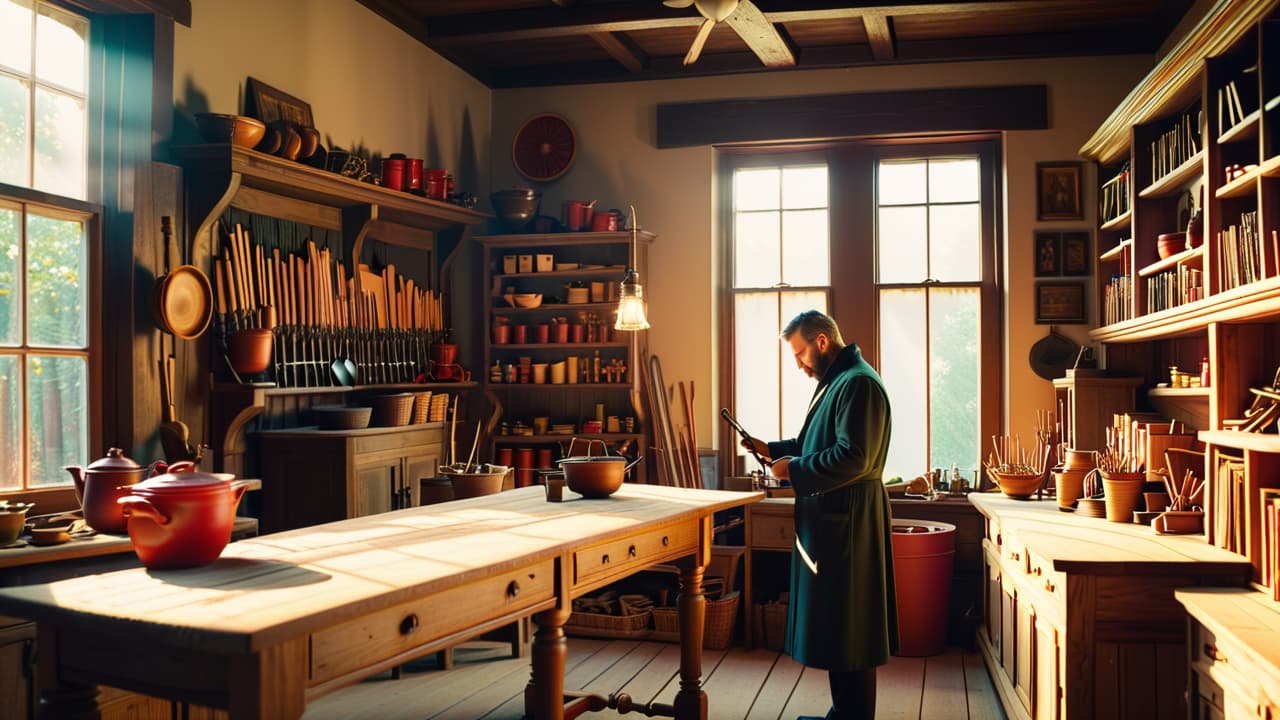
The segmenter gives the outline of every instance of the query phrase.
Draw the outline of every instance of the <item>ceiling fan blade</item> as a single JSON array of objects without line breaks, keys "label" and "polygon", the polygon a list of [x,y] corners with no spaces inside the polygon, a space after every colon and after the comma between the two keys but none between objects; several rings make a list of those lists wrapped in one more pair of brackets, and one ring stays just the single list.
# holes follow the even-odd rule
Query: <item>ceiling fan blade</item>
[{"label": "ceiling fan blade", "polygon": [[694,0],[663,0],[663,5],[671,8],[682,9],[692,7],[694,4]]},{"label": "ceiling fan blade", "polygon": [[765,66],[770,67],[794,66],[796,62],[794,54],[790,47],[774,26],[751,0],[740,0],[735,10],[726,22],[740,37]]},{"label": "ceiling fan blade", "polygon": [[687,66],[696,62],[709,35],[716,23],[714,20],[706,19],[701,25],[687,54],[683,61],[683,65]]}]

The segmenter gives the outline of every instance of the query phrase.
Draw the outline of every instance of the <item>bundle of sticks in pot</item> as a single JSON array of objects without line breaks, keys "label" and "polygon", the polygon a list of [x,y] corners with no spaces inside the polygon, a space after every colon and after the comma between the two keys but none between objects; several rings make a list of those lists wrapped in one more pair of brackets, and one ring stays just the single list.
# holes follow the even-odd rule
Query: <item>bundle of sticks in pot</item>
[{"label": "bundle of sticks in pot", "polygon": [[388,264],[377,274],[360,265],[353,277],[345,282],[344,293],[340,299],[353,322],[358,345],[358,372],[365,383],[407,383],[421,380],[428,363],[431,345],[444,341],[443,301],[440,293],[416,284],[414,280],[397,274],[394,264]]},{"label": "bundle of sticks in pot", "polygon": [[215,300],[224,357],[236,380],[265,372],[270,366],[275,344],[274,329],[277,323],[276,307],[272,299],[274,278],[267,271],[265,260],[260,247],[251,245],[248,234],[238,223],[232,233],[223,227],[222,257],[215,258]]}]

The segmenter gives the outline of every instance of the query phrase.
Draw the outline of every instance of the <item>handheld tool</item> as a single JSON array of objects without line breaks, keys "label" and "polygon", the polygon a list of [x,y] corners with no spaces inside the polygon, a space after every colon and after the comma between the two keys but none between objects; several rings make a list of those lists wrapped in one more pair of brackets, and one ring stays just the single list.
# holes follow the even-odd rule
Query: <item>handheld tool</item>
[{"label": "handheld tool", "polygon": [[[737,421],[727,408],[722,408],[721,413],[721,417],[740,435],[743,440],[754,440]],[[753,444],[749,443],[751,453],[763,468],[767,468],[772,465],[772,461],[766,461],[755,449]]]}]

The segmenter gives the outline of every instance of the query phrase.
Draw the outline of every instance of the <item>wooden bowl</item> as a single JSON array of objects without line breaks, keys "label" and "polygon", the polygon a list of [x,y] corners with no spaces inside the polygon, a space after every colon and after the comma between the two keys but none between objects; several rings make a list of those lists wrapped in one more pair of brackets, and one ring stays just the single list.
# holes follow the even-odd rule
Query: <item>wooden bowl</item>
[{"label": "wooden bowl", "polygon": [[1029,499],[1040,486],[1044,476],[1040,473],[1029,474],[1000,472],[993,470],[989,470],[989,475],[998,485],[1004,494],[1015,499]]},{"label": "wooden bowl", "polygon": [[1165,259],[1179,253],[1186,249],[1186,232],[1178,232],[1174,233],[1168,233],[1159,235],[1157,241],[1157,251],[1160,258]]},{"label": "wooden bowl", "polygon": [[517,293],[515,294],[509,294],[503,297],[513,306],[520,308],[538,308],[542,303],[543,297],[541,293]]},{"label": "wooden bowl", "polygon": [[369,425],[373,407],[319,406],[311,407],[312,418],[322,430],[342,430],[367,428]]},{"label": "wooden bowl", "polygon": [[195,117],[198,131],[206,141],[212,143],[231,143],[238,146],[252,149],[262,140],[266,130],[265,124],[255,119],[244,116],[212,113],[196,113]]}]

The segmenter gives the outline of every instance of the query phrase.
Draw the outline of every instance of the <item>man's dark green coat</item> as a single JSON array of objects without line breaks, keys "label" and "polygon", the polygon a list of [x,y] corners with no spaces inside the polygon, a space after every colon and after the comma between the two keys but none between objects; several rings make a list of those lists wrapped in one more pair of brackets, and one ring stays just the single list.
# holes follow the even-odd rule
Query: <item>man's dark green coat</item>
[{"label": "man's dark green coat", "polygon": [[881,479],[890,439],[890,406],[880,378],[853,343],[843,348],[818,385],[804,425],[795,439],[769,443],[770,457],[793,456],[788,469],[795,492],[796,545],[793,550],[786,652],[804,665],[831,670],[858,670],[884,664],[899,645],[892,557],[890,503]]}]

